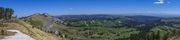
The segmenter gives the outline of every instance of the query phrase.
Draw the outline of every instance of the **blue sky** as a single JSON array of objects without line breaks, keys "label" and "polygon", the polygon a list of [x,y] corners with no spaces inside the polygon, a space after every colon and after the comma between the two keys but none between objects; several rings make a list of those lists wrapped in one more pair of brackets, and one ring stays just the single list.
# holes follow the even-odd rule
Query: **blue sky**
[{"label": "blue sky", "polygon": [[153,15],[160,14],[173,14],[175,15],[180,14],[180,0],[0,0],[0,7],[4,7],[13,8],[15,11],[15,15],[20,16],[24,16],[31,15],[35,13],[48,13],[52,15],[70,15],[87,14],[155,14]]}]

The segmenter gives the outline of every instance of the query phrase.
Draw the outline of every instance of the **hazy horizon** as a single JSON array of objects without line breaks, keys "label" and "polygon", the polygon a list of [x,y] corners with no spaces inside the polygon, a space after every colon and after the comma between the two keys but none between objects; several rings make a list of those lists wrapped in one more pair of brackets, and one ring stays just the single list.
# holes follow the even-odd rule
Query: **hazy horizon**
[{"label": "hazy horizon", "polygon": [[51,15],[72,15],[89,14],[110,14],[117,15],[115,14],[135,15],[135,14],[138,15],[179,15],[180,13],[180,5],[178,5],[180,0],[162,0],[164,1],[156,0],[137,0],[139,1],[135,0],[52,0],[54,1],[50,0],[0,0],[0,7],[2,7],[13,8],[15,11],[15,15],[20,17],[22,16],[26,16],[31,15],[35,13],[49,13]]}]

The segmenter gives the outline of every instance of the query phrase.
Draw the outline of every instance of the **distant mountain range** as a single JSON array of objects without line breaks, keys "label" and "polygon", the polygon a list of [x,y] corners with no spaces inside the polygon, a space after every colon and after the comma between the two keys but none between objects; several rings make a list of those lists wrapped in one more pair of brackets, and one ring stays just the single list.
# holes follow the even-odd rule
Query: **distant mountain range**
[{"label": "distant mountain range", "polygon": [[157,22],[161,20],[161,17],[148,16],[140,15],[132,16],[128,16],[114,15],[65,15],[61,16],[55,16],[58,18],[65,21],[68,20],[87,20],[85,21],[90,20],[113,20],[122,19],[133,22],[137,24],[140,24],[138,23],[143,24],[148,24]]}]

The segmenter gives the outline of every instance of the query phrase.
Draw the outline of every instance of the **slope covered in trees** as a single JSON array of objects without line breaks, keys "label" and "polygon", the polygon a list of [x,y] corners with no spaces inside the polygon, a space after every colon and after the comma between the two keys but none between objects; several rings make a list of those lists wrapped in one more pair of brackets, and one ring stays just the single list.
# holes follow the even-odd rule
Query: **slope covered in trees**
[{"label": "slope covered in trees", "polygon": [[[21,20],[23,20],[28,23],[32,25],[36,28],[42,29],[44,31],[58,35],[68,40],[169,40],[174,39],[179,36],[180,29],[175,26],[172,26],[171,23],[174,21],[170,22],[172,21],[165,22],[168,20],[174,20],[175,19],[170,19],[157,17],[149,16],[124,16],[102,15],[79,15],[71,16],[73,15],[61,16],[52,16],[45,14],[35,14],[30,16],[21,18]],[[169,22],[170,24],[170,25],[167,25]],[[174,23],[175,24],[178,25],[178,23]],[[46,25],[45,27],[41,25]],[[40,22],[41,23],[36,23],[36,22]],[[49,27],[51,28],[46,28]],[[50,23],[52,24],[49,24]],[[39,25],[36,25],[37,24]],[[50,25],[47,25],[48,24]],[[45,28],[47,29],[44,29]],[[57,30],[54,30],[55,29]],[[50,31],[47,31],[48,30]]]},{"label": "slope covered in trees", "polygon": [[[180,18],[165,18],[149,16],[127,16],[109,15],[73,15],[55,16],[51,16],[47,14],[42,14],[38,13],[30,16],[19,18],[21,19],[14,18],[14,20],[12,20],[12,15],[14,11],[10,8],[0,8],[1,11],[0,12],[1,25],[4,25],[0,27],[2,28],[1,33],[2,35],[6,34],[5,29],[9,28],[13,28],[18,29],[27,34],[38,40],[52,39],[57,40],[61,39],[62,40],[170,40],[178,38],[180,36],[179,21]],[[40,36],[43,35],[44,35],[44,37]],[[20,27],[16,27],[17,26],[21,26]],[[14,26],[16,26],[15,27],[11,27]],[[4,26],[5,25],[7,26]]]}]

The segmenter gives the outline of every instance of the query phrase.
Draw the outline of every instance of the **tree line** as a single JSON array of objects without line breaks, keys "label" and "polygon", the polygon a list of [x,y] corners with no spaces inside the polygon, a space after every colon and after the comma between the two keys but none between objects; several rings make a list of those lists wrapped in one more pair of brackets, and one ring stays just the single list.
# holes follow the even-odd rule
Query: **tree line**
[{"label": "tree line", "polygon": [[3,23],[6,23],[10,18],[11,20],[12,14],[13,16],[14,10],[12,8],[8,8],[0,7],[0,28],[1,26],[0,33],[1,35],[5,35],[6,33],[5,24]]}]

